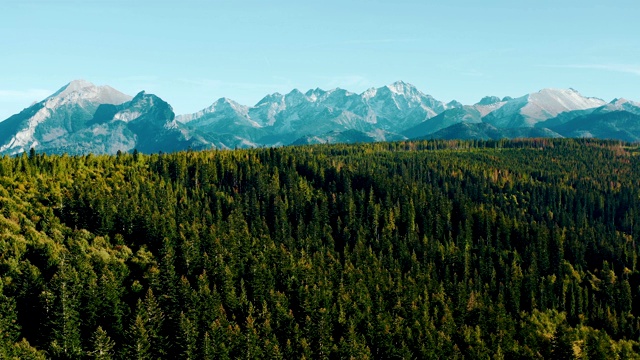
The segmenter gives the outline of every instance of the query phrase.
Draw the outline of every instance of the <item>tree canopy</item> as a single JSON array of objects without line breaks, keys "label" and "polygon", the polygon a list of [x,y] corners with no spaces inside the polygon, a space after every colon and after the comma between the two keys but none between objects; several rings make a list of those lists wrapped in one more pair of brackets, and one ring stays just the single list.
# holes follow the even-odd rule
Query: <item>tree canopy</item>
[{"label": "tree canopy", "polygon": [[382,358],[638,358],[640,334],[640,273],[637,262],[640,227],[640,156],[636,145],[610,141],[563,139],[530,139],[507,141],[423,141],[345,145],[325,145],[225,151],[184,152],[147,155],[139,153],[108,156],[52,156],[35,152],[0,159],[0,359],[146,359],[169,358],[199,359]]}]

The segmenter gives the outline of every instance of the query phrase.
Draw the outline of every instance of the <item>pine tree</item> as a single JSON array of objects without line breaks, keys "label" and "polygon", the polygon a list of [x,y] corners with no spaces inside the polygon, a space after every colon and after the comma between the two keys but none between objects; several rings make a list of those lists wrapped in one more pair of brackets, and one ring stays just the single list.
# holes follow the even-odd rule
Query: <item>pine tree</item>
[{"label": "pine tree", "polygon": [[152,353],[152,348],[150,336],[143,315],[136,315],[135,319],[128,333],[129,341],[128,358],[138,360],[147,360],[156,359]]},{"label": "pine tree", "polygon": [[20,333],[20,328],[16,311],[15,298],[5,296],[2,292],[2,285],[0,282],[0,355],[8,357],[11,348],[18,338]]},{"label": "pine tree", "polygon": [[180,334],[178,339],[179,343],[180,354],[183,359],[198,359],[197,345],[198,335],[196,326],[192,320],[190,320],[184,312],[180,312]]},{"label": "pine tree", "polygon": [[153,359],[162,358],[167,352],[165,339],[162,333],[164,319],[164,315],[150,287],[146,294],[144,301],[138,300],[135,320],[133,322],[129,331],[129,356],[136,359]]},{"label": "pine tree", "polygon": [[49,348],[51,353],[56,357],[64,359],[75,359],[81,356],[83,352],[81,342],[79,305],[79,281],[77,273],[66,258],[68,254],[63,253],[60,265],[57,272],[52,280],[51,292],[54,298],[54,309],[51,314],[50,320],[51,328],[51,340]]},{"label": "pine tree", "polygon": [[92,340],[92,351],[89,352],[89,355],[93,358],[97,360],[108,360],[113,359],[114,355],[114,351],[115,344],[107,334],[102,328],[103,327],[98,327],[96,331],[94,332]]}]

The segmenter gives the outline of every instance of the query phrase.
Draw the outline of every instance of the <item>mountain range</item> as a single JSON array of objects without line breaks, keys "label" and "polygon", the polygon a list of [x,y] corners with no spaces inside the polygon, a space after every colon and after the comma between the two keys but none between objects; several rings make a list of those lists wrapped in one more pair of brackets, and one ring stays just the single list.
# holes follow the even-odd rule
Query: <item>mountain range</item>
[{"label": "mountain range", "polygon": [[572,89],[545,89],[516,98],[487,96],[474,105],[464,105],[456,101],[445,103],[419,91],[415,86],[401,81],[378,88],[372,88],[359,94],[342,89],[324,90],[317,88],[304,93],[296,89],[286,94],[275,93],[266,96],[254,106],[245,106],[226,98],[219,99],[210,106],[195,113],[176,116],[171,106],[156,95],[148,94],[143,91],[132,97],[107,86],[97,86],[84,80],[74,80],[45,99],[0,122],[0,154],[18,154],[33,148],[41,152],[74,154],[127,152],[135,149],[146,153],[213,148],[221,149],[343,142],[363,142],[414,139],[490,139],[525,137],[593,137],[640,142],[640,103],[617,98],[610,102],[585,96]]}]

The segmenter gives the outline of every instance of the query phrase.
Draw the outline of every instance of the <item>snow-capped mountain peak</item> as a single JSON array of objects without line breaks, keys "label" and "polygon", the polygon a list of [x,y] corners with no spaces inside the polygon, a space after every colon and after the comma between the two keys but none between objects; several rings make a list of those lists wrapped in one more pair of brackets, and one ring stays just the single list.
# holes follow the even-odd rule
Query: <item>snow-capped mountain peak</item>
[{"label": "snow-capped mountain peak", "polygon": [[485,96],[477,103],[472,107],[478,111],[481,117],[483,117],[492,112],[498,109],[513,99],[508,97],[501,99],[496,96]]},{"label": "snow-capped mountain peak", "polygon": [[[340,88],[325,90],[318,88],[302,92],[296,88],[287,93],[273,93],[264,97],[255,106],[246,106],[224,97],[216,100],[209,106],[195,113],[176,117],[171,106],[157,96],[140,92],[133,99],[108,86],[97,86],[85,80],[74,80],[50,96],[0,123],[0,153],[15,154],[36,147],[45,151],[129,151],[136,146],[142,151],[181,149],[188,144],[207,147],[213,144],[219,148],[258,146],[277,146],[295,143],[299,139],[325,139],[329,141],[372,141],[413,138],[431,135],[449,128],[456,132],[455,124],[485,126],[501,136],[522,136],[528,134],[563,136],[573,133],[559,126],[585,115],[597,120],[605,118],[626,124],[640,116],[640,104],[624,99],[616,99],[608,104],[597,98],[586,97],[573,89],[545,89],[516,98],[487,96],[474,105],[464,105],[454,100],[446,104],[422,92],[412,85],[402,81],[356,93]],[[616,138],[618,133],[592,132]],[[624,139],[636,139],[629,134]],[[536,131],[547,128],[550,132]]]},{"label": "snow-capped mountain peak", "polygon": [[[445,110],[446,106],[432,97],[422,93],[413,85],[400,81],[378,88],[373,88],[359,94],[340,88],[325,90],[319,88],[311,89],[304,93],[295,88],[286,94],[274,93],[266,96],[253,107],[246,107],[227,100],[220,100],[209,107],[194,114],[178,116],[177,120],[183,123],[188,123],[190,128],[203,128],[208,132],[214,132],[220,134],[230,134],[232,130],[245,134],[260,134],[269,145],[285,144],[313,132],[347,131],[352,130],[367,132],[377,130],[395,130],[417,124]],[[253,138],[251,143],[256,143],[257,138]]]},{"label": "snow-capped mountain peak", "polygon": [[582,96],[579,92],[571,88],[569,89],[564,89],[546,88],[529,95],[529,99],[540,103],[549,104],[557,104],[564,109],[558,108],[556,109],[559,110],[581,108],[590,108],[600,106],[604,104],[604,100],[596,98],[586,97]]},{"label": "snow-capped mountain peak", "polygon": [[[61,88],[56,92],[42,101],[33,105],[8,119],[0,123],[0,153],[4,152],[15,153],[26,151],[31,147],[36,147],[44,142],[51,141],[73,131],[92,118],[93,114],[99,106],[104,104],[117,105],[130,101],[131,96],[122,93],[108,86],[97,86],[84,80],[74,80]],[[45,121],[48,125],[44,131],[42,125]]]},{"label": "snow-capped mountain peak", "polygon": [[[176,120],[181,123],[185,124],[197,119],[204,117],[210,114],[219,113],[224,113],[228,115],[233,114],[237,114],[244,117],[248,116],[249,107],[240,104],[226,97],[222,97],[217,100],[210,106],[193,114],[176,115]],[[257,106],[264,102],[260,101]]]},{"label": "snow-capped mountain peak", "polygon": [[640,103],[634,102],[624,98],[617,98],[595,110],[595,113],[604,113],[616,111],[625,111],[640,115]]},{"label": "snow-capped mountain peak", "polygon": [[49,97],[62,97],[69,94],[74,92],[78,92],[88,88],[93,88],[97,87],[94,84],[83,79],[77,79],[79,80],[74,80],[62,87],[57,92]]},{"label": "snow-capped mountain peak", "polygon": [[74,80],[61,88],[55,93],[50,96],[45,100],[47,107],[51,108],[57,105],[73,102],[77,102],[82,100],[102,104],[111,104],[116,105],[121,104],[132,99],[131,96],[124,94],[109,86],[97,86],[92,83],[85,80]]},{"label": "snow-capped mountain peak", "polygon": [[580,93],[573,89],[556,89],[548,88],[529,95],[528,100],[527,109],[532,117],[553,117],[563,112],[575,110],[580,110],[599,107],[607,103],[599,98],[584,97]]},{"label": "snow-capped mountain peak", "polygon": [[414,93],[419,92],[413,85],[405,83],[405,82],[400,80],[386,86],[390,91],[396,94],[400,94],[405,95],[409,93]]},{"label": "snow-capped mountain peak", "polygon": [[376,96],[377,92],[377,88],[372,87],[364,91],[362,94],[363,99],[368,100]]},{"label": "snow-capped mountain peak", "polygon": [[625,98],[617,98],[612,100],[609,104],[620,107],[627,106],[629,106],[640,107],[640,102],[636,102]]},{"label": "snow-capped mountain peak", "polygon": [[328,92],[319,88],[315,88],[317,89],[308,90],[305,94],[310,101],[314,102],[318,100],[320,98],[324,96],[324,95]]},{"label": "snow-capped mountain peak", "polygon": [[203,110],[205,114],[206,113],[211,113],[217,111],[222,111],[226,110],[237,111],[243,113],[247,111],[247,106],[242,105],[238,103],[231,99],[223,97],[217,100],[210,106]]},{"label": "snow-capped mountain peak", "polygon": [[528,94],[518,98],[509,100],[502,106],[488,114],[485,120],[489,123],[499,128],[514,127],[532,127],[538,123],[555,117],[562,113],[577,110],[583,110],[600,107],[606,103],[602,99],[582,96],[580,93],[573,89],[564,89],[546,88],[534,93]]},{"label": "snow-capped mountain peak", "polygon": [[283,95],[278,92],[277,92],[267,95],[258,102],[254,107],[258,107],[264,104],[267,104],[280,102],[284,99],[284,95]]}]

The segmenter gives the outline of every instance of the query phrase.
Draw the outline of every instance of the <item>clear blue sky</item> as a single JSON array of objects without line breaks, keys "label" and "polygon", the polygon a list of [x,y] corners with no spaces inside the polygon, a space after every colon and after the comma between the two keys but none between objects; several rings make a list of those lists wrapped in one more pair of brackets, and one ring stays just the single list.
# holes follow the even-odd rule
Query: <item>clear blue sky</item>
[{"label": "clear blue sky", "polygon": [[342,87],[355,92],[403,80],[443,101],[455,99],[468,104],[477,102],[483,95],[520,96],[546,87],[575,88],[583,94],[610,100],[618,96],[640,101],[640,1],[620,0],[613,2],[586,0],[488,1],[466,0],[434,1],[376,0],[272,1],[212,0],[0,0],[0,120],[45,97],[73,79],[82,78],[97,84],[107,84],[133,96],[140,90],[154,93],[171,103],[178,114],[198,111],[223,96],[251,106],[268,93],[298,89]]}]

